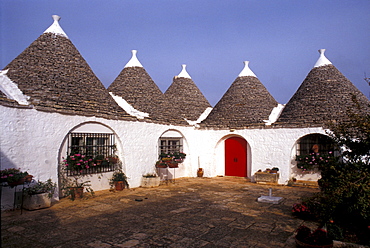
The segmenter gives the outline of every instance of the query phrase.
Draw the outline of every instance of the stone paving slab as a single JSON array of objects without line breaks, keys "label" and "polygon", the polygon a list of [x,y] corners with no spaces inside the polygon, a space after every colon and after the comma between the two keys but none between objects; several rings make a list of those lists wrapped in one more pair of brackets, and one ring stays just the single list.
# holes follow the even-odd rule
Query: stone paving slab
[{"label": "stone paving slab", "polygon": [[[164,184],[156,188],[144,188],[126,189],[120,192],[102,191],[97,192],[95,197],[72,201],[65,198],[56,203],[50,208],[32,211],[23,210],[22,215],[20,210],[5,212],[1,212],[1,235],[2,247],[55,247],[60,248],[69,247],[173,247],[295,247],[293,237],[295,229],[302,224],[315,227],[315,223],[303,221],[292,216],[291,208],[294,203],[299,202],[301,197],[307,197],[318,191],[317,189],[282,186],[263,185],[251,183],[244,178],[226,177],[214,178],[188,178],[176,179],[175,183]],[[268,193],[269,188],[273,188],[273,196],[284,197],[280,204],[258,203],[257,198]]]}]

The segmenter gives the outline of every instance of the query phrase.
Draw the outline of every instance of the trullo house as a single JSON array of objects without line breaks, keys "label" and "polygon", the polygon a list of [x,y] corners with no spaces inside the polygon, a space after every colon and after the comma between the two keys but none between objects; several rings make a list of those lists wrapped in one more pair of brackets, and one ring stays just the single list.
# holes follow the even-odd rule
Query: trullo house
[{"label": "trullo house", "polygon": [[[286,184],[293,177],[299,180],[316,181],[320,175],[319,171],[302,172],[296,165],[295,156],[309,152],[314,148],[326,153],[333,147],[325,133],[328,121],[339,121],[347,118],[347,108],[353,108],[352,95],[356,95],[365,112],[369,113],[369,100],[324,56],[324,50],[320,50],[319,59],[296,92],[285,106],[277,102],[245,62],[244,67],[218,103],[213,108],[196,85],[184,65],[165,93],[161,91],[139,61],[136,50],[132,51],[132,56],[112,84],[106,89],[60,26],[58,16],[53,16],[54,21],[51,26],[0,72],[1,154],[1,169],[18,168],[29,173],[37,180],[46,180],[50,178],[60,186],[60,173],[66,158],[75,152],[90,158],[93,162],[83,165],[68,174],[78,173],[85,180],[90,180],[94,191],[109,189],[109,180],[118,164],[127,176],[131,188],[140,187],[142,175],[157,172],[163,180],[184,177],[196,177],[198,168],[203,168],[206,177],[225,176],[245,177],[255,182],[255,172],[274,167],[279,167],[278,184]],[[155,168],[160,153],[183,152],[188,156],[175,168]],[[1,201],[2,209],[13,206],[14,189],[3,187]],[[99,155],[106,159],[116,155],[120,162],[116,164],[110,162],[99,168],[94,159]],[[61,191],[57,191],[54,198],[62,197]]]}]

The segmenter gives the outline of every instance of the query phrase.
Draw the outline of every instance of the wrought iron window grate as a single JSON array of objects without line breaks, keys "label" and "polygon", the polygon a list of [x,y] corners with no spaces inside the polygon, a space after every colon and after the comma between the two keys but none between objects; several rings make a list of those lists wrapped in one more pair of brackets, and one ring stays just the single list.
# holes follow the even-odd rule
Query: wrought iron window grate
[{"label": "wrought iron window grate", "polygon": [[[80,154],[85,156],[86,159],[91,159],[95,162],[89,163],[89,168],[85,168],[77,170],[67,170],[67,175],[72,176],[77,174],[80,175],[102,173],[112,171],[115,169],[115,164],[110,162],[107,158],[113,156],[116,148],[115,143],[114,134],[100,133],[70,133],[68,137],[68,155]],[[97,160],[100,156],[102,159],[97,162]]]}]

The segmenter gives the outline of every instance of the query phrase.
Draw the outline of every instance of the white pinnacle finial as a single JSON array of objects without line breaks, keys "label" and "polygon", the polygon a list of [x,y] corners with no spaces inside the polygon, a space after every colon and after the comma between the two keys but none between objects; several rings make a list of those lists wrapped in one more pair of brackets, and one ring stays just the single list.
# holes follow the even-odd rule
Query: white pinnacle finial
[{"label": "white pinnacle finial", "polygon": [[67,38],[69,38],[68,37],[59,24],[59,19],[60,21],[61,17],[57,15],[52,15],[52,17],[54,21],[52,25],[49,28],[44,31],[44,33],[52,33],[63,36]]},{"label": "white pinnacle finial", "polygon": [[137,50],[132,50],[132,56],[128,63],[125,65],[125,69],[127,67],[143,67],[139,60],[138,59],[136,55],[137,54]]},{"label": "white pinnacle finial", "polygon": [[182,70],[178,76],[176,77],[181,77],[188,78],[192,79],[191,78],[187,71],[186,70],[186,65],[184,64],[182,64]]},{"label": "white pinnacle finial", "polygon": [[326,49],[321,49],[319,50],[318,50],[320,54],[320,56],[315,65],[314,66],[314,67],[318,67],[326,65],[332,64],[325,56],[324,54]]},{"label": "white pinnacle finial", "polygon": [[242,70],[238,76],[239,77],[246,76],[250,76],[257,77],[249,67],[249,61],[244,61],[244,63],[245,65],[243,70]]}]

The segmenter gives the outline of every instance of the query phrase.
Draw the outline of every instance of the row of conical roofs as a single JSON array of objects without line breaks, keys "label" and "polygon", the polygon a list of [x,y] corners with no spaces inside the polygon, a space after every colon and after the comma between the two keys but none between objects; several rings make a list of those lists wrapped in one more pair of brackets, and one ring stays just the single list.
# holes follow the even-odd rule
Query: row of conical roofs
[{"label": "row of conical roofs", "polygon": [[278,104],[257,77],[250,69],[246,60],[244,68],[227,91],[213,109],[189,75],[184,64],[181,73],[174,77],[172,84],[163,94],[139,61],[133,49],[132,57],[111,85],[106,89],[96,76],[60,26],[59,16],[53,15],[54,22],[49,28],[0,72],[0,103],[5,106],[34,108],[38,110],[74,115],[95,116],[110,119],[123,119],[133,121],[137,120],[176,125],[192,125],[214,129],[237,129],[270,126],[284,127],[323,126],[329,121],[337,121],[348,117],[348,108],[357,111],[353,98],[355,96],[359,105],[363,106],[361,111],[369,113],[369,100],[347,79],[340,73],[324,55],[324,50],[320,50],[320,56],[317,62],[295,94],[285,106]]}]

